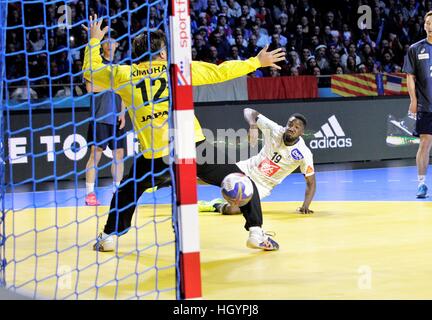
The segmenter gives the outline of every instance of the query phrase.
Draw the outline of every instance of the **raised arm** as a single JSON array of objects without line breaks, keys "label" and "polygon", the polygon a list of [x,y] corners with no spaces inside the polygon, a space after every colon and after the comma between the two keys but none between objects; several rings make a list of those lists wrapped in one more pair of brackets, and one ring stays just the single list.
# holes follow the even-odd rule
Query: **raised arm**
[{"label": "raised arm", "polygon": [[245,108],[244,111],[244,117],[248,124],[252,127],[254,126],[255,128],[257,127],[257,123],[256,122],[257,118],[260,113],[257,111],[253,109],[249,108]]},{"label": "raised arm", "polygon": [[258,137],[258,127],[256,122],[257,118],[260,113],[253,109],[249,108],[245,108],[244,111],[244,117],[250,127],[249,130],[249,143],[253,146],[257,145]]},{"label": "raised arm", "polygon": [[112,65],[104,65],[100,53],[100,42],[108,30],[108,26],[101,30],[102,19],[98,22],[95,14],[94,19],[90,16],[89,21],[89,27],[82,25],[82,26],[86,31],[90,30],[90,39],[89,44],[85,49],[83,68],[84,73],[83,76],[89,82],[92,87],[92,91],[100,91],[100,89],[111,89],[115,87],[114,82],[114,75]]},{"label": "raised arm", "polygon": [[271,66],[280,69],[280,67],[276,65],[276,63],[285,59],[285,52],[281,52],[281,48],[268,52],[268,45],[260,51],[260,52],[257,56],[243,61],[238,60],[226,61],[219,65],[203,62],[193,61],[191,69],[192,75],[192,83],[196,86],[210,84],[214,84],[230,80],[244,76],[252,72],[261,67],[267,67]]}]

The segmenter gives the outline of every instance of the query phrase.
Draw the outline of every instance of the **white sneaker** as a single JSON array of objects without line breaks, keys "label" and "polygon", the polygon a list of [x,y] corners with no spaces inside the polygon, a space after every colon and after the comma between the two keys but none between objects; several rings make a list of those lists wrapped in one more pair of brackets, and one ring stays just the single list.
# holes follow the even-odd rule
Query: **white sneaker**
[{"label": "white sneaker", "polygon": [[250,230],[249,238],[248,239],[246,244],[248,248],[255,249],[261,249],[267,251],[274,251],[279,250],[279,246],[277,242],[275,241],[270,237],[260,228],[258,229]]},{"label": "white sneaker", "polygon": [[100,233],[97,238],[97,242],[93,245],[93,250],[101,252],[109,252],[114,251],[115,247],[114,246],[114,241],[113,237],[109,235],[104,238],[103,233]]}]

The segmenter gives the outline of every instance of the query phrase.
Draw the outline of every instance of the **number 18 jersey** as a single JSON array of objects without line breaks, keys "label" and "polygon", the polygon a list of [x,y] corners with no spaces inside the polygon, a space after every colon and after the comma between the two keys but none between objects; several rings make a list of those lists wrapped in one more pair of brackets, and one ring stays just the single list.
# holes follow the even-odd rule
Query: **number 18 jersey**
[{"label": "number 18 jersey", "polygon": [[273,188],[280,183],[299,166],[302,173],[306,176],[310,176],[315,174],[312,153],[300,136],[297,143],[291,146],[286,146],[283,140],[284,128],[260,114],[257,121],[258,128],[262,131],[264,138],[264,146],[257,155],[243,161],[236,163],[241,170],[255,182],[260,194],[260,198],[268,196]]}]

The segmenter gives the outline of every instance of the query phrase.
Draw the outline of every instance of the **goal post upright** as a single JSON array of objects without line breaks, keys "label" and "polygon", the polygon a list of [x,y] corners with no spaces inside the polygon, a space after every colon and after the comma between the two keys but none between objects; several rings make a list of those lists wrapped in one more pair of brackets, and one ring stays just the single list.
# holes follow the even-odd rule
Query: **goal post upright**
[{"label": "goal post upright", "polygon": [[169,55],[173,119],[173,126],[170,139],[174,140],[174,154],[176,197],[176,202],[173,206],[173,213],[177,215],[178,251],[180,294],[180,299],[190,299],[201,298],[202,294],[200,263],[200,245],[197,200],[196,156],[194,126],[194,115],[193,94],[191,76],[191,41],[191,24],[189,10],[189,0],[170,0],[169,30],[170,34],[170,51]]},{"label": "goal post upright", "polygon": [[4,100],[4,90],[5,68],[6,38],[7,16],[7,0],[0,0],[0,208],[0,274],[0,288],[6,286],[5,273],[6,262],[5,251],[5,239],[6,241],[5,218],[6,213],[5,204],[5,166],[4,133],[4,122],[3,118],[5,109]]}]

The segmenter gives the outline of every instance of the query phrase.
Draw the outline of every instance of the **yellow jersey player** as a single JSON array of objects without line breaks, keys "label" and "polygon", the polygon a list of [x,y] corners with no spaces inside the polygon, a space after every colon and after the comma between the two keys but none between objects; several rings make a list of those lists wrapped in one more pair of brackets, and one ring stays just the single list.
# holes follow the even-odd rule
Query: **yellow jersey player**
[{"label": "yellow jersey player", "polygon": [[[120,95],[127,108],[141,146],[142,154],[136,160],[111,201],[110,212],[104,230],[98,237],[93,249],[101,251],[114,251],[113,235],[119,236],[127,232],[130,227],[138,199],[146,189],[167,184],[170,178],[168,155],[169,151],[169,126],[168,122],[169,102],[169,93],[167,77],[167,56],[165,35],[162,31],[144,32],[132,40],[133,51],[138,63],[130,65],[104,65],[99,53],[101,41],[109,28],[101,29],[102,20],[98,21],[97,16],[89,18],[89,28],[82,26],[90,32],[90,41],[86,48],[83,67],[84,78],[96,86],[113,90]],[[268,52],[266,46],[257,56],[244,61],[228,61],[218,65],[202,62],[193,61],[191,67],[192,85],[214,84],[246,75],[261,67],[278,67],[276,63],[285,59],[285,53],[278,49]],[[242,209],[246,220],[245,228],[249,231],[248,247],[266,250],[277,250],[279,245],[262,231],[262,211],[245,205]],[[226,175],[237,171],[238,167],[234,164],[197,164],[197,174],[200,179],[210,184],[219,186]],[[199,123],[196,117],[194,121],[196,146],[206,142]],[[258,197],[258,191],[254,196]]]}]

